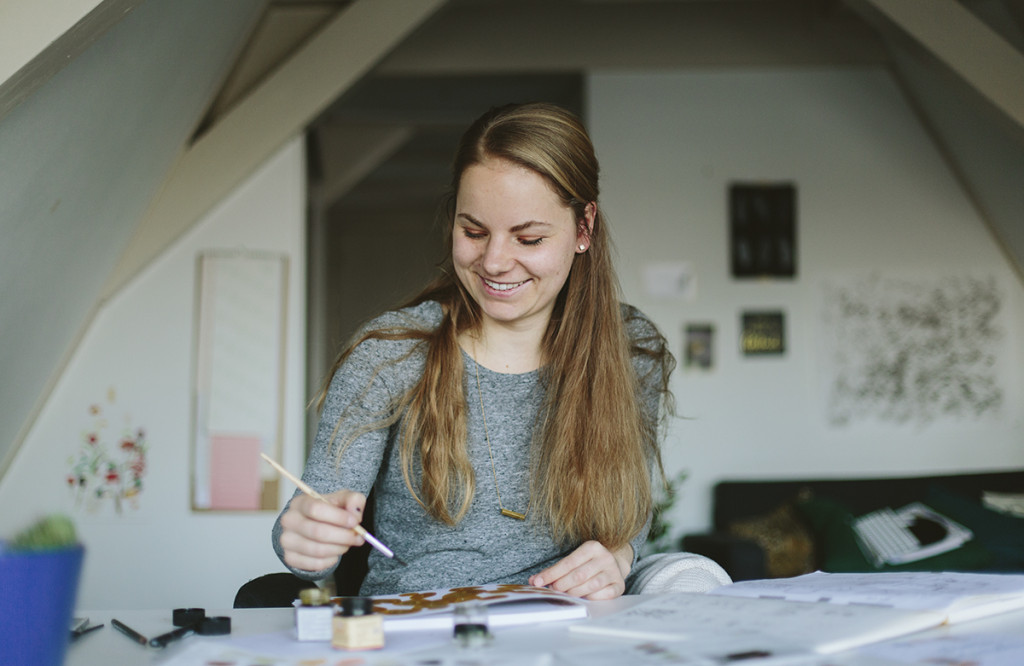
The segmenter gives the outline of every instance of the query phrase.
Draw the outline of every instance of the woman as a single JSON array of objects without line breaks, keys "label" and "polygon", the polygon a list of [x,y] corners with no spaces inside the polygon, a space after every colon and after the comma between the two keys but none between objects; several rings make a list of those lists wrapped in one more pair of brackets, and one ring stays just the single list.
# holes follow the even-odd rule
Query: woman
[{"label": "woman", "polygon": [[405,307],[373,319],[338,360],[320,400],[322,422],[303,479],[331,501],[331,505],[297,494],[279,517],[272,536],[278,556],[298,575],[312,579],[328,576],[345,550],[364,542],[351,528],[360,522],[366,492],[374,488],[375,535],[408,563],[407,568],[372,551],[362,595],[492,583],[529,583],[596,600],[620,596],[651,521],[651,472],[663,478],[657,438],[659,421],[672,404],[666,384],[674,362],[662,336],[640,312],[619,302],[606,231],[598,203],[598,166],[588,134],[575,116],[553,105],[529,104],[493,109],[470,126],[457,149],[446,210],[450,252],[438,277]]}]

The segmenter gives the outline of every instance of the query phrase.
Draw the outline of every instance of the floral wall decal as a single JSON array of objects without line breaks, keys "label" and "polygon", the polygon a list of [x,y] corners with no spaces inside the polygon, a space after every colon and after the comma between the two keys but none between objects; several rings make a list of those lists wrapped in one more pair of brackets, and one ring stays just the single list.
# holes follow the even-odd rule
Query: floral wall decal
[{"label": "floral wall decal", "polygon": [[132,427],[130,418],[125,416],[121,427],[112,427],[105,412],[112,412],[116,394],[113,388],[108,391],[107,405],[93,404],[87,409],[92,422],[82,433],[78,452],[68,458],[67,485],[74,498],[76,506],[91,512],[99,511],[108,501],[119,515],[127,508],[139,509],[139,498],[144,488],[144,478],[147,471],[147,456],[148,446],[143,428]]}]

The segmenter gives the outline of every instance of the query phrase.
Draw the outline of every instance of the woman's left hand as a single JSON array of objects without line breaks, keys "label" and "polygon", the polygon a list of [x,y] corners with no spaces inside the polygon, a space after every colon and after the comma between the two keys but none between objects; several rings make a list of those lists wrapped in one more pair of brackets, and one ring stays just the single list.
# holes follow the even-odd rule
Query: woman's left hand
[{"label": "woman's left hand", "polygon": [[549,588],[591,600],[599,600],[612,599],[622,595],[625,590],[625,579],[631,568],[633,556],[632,548],[629,543],[615,551],[610,551],[598,541],[587,541],[554,565],[529,578],[529,585]]}]

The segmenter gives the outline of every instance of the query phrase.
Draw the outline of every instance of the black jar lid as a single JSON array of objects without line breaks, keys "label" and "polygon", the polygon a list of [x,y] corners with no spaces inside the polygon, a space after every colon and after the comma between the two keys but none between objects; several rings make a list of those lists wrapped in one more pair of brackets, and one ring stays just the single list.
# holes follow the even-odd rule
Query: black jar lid
[{"label": "black jar lid", "polygon": [[340,607],[342,616],[359,616],[373,614],[373,602],[372,598],[366,597],[342,597]]}]

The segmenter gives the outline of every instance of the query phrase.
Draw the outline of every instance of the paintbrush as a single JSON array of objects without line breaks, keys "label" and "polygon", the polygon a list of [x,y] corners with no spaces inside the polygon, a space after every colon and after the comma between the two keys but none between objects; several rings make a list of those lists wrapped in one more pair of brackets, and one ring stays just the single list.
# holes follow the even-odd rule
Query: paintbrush
[{"label": "paintbrush", "polygon": [[[322,495],[285,469],[285,468],[261,451],[261,456],[282,475],[298,487],[297,488],[310,497],[334,505]],[[373,547],[386,557],[404,566],[408,565],[390,549],[360,525],[356,524],[351,529],[364,538]]]}]

